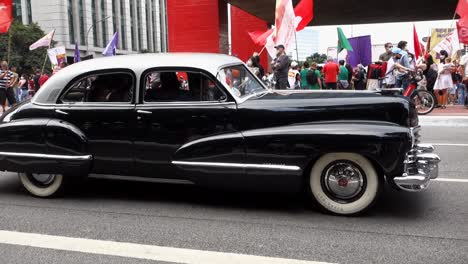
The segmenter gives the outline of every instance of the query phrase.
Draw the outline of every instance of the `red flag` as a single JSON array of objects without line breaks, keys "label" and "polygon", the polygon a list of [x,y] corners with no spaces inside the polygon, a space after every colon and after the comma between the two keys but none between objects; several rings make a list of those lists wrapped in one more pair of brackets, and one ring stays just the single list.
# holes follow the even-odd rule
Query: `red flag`
[{"label": "red flag", "polygon": [[298,4],[294,9],[295,15],[297,17],[301,17],[302,19],[299,24],[296,30],[296,31],[300,31],[306,27],[310,22],[313,18],[313,0],[301,0]]},{"label": "red flag", "polygon": [[7,33],[13,20],[12,13],[12,0],[0,0],[0,33]]},{"label": "red flag", "polygon": [[456,10],[456,12],[459,16],[463,18],[463,17],[468,16],[468,0],[459,0]]},{"label": "red flag", "polygon": [[461,19],[460,21],[457,22],[457,28],[458,32],[459,42],[464,44],[468,44],[468,24],[466,23],[462,23]]},{"label": "red flag", "polygon": [[248,32],[249,35],[255,44],[262,46],[265,46],[267,39],[273,32],[273,29],[274,28],[270,29],[265,32],[260,31]]},{"label": "red flag", "polygon": [[414,24],[413,27],[413,39],[414,43],[415,57],[416,59],[420,57],[423,53],[421,48],[421,44],[420,44],[418,35]]}]

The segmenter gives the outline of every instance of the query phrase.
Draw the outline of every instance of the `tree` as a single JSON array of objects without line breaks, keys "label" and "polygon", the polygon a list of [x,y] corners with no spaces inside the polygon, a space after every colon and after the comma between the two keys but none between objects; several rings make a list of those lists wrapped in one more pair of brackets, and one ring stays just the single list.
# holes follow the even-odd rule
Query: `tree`
[{"label": "tree", "polygon": [[325,54],[320,54],[317,52],[311,55],[312,56],[307,57],[307,61],[310,62],[314,62],[318,64],[320,64],[325,63],[327,59],[327,55]]},{"label": "tree", "polygon": [[[9,33],[0,35],[0,58],[3,60],[8,60],[8,50],[9,34],[11,34],[10,66],[17,66],[19,73],[32,73],[34,69],[41,69],[43,65],[48,48],[42,47],[32,51],[28,50],[30,45],[45,35],[44,31],[35,23],[27,25],[18,22],[14,22],[10,28]],[[51,67],[50,61],[47,59],[46,68],[50,69]]]}]

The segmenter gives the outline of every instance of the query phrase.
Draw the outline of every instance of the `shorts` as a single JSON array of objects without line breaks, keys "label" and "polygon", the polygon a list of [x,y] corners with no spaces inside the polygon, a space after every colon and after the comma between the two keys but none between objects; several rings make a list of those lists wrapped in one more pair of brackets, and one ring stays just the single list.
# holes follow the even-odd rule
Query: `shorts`
[{"label": "shorts", "polygon": [[14,91],[12,87],[11,87],[4,89],[5,88],[0,88],[0,103],[1,105],[5,105],[6,101],[8,100],[9,105],[11,106],[15,104],[16,104],[16,100]]},{"label": "shorts", "polygon": [[337,83],[326,83],[326,89],[331,90],[336,90],[337,88]]},{"label": "shorts", "polygon": [[449,89],[449,94],[451,95],[455,95],[457,90],[457,86],[454,86]]}]

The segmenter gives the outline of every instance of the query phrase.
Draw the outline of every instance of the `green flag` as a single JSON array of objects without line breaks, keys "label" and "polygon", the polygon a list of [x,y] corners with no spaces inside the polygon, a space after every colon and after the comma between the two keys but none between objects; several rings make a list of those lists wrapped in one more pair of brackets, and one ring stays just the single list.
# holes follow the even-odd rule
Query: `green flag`
[{"label": "green flag", "polygon": [[340,52],[344,49],[345,49],[349,51],[353,51],[353,49],[351,45],[340,27],[337,28],[338,32],[338,52]]}]

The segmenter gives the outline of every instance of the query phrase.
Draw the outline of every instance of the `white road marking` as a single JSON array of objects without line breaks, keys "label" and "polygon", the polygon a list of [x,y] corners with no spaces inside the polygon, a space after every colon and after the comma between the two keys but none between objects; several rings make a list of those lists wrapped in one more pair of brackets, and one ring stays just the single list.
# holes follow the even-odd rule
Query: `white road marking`
[{"label": "white road marking", "polygon": [[446,178],[437,178],[430,181],[445,182],[449,182],[464,183],[468,183],[468,179],[462,179]]},{"label": "white road marking", "polygon": [[331,263],[301,260],[278,258],[250,255],[199,250],[157,246],[140,244],[77,238],[10,231],[4,231],[0,230],[0,243],[5,244],[69,251],[94,254],[106,255],[140,259],[189,264],[293,264],[329,264]]},{"label": "white road marking", "polygon": [[425,126],[449,127],[468,127],[468,116],[419,116],[420,125],[424,127]]},{"label": "white road marking", "polygon": [[435,146],[455,146],[464,147],[468,147],[468,144],[462,143],[425,143],[428,144]]}]

